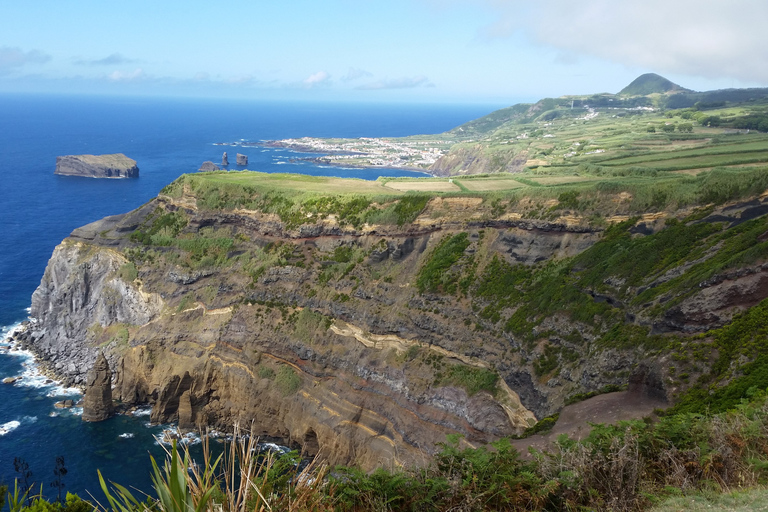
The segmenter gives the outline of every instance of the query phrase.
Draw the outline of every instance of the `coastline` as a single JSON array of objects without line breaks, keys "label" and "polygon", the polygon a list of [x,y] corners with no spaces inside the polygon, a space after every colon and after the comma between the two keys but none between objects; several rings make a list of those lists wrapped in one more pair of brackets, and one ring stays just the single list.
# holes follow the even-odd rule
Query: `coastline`
[{"label": "coastline", "polygon": [[[7,327],[6,333],[0,341],[0,356],[20,357],[26,359],[22,364],[23,370],[20,375],[16,375],[14,382],[4,383],[0,381],[0,385],[13,386],[25,386],[39,389],[48,387],[52,388],[44,395],[50,398],[58,398],[67,397],[75,401],[74,406],[65,408],[54,405],[58,409],[68,409],[71,414],[78,416],[82,415],[82,400],[86,391],[81,387],[68,385],[66,377],[57,373],[35,349],[34,345],[23,337],[29,332],[35,320],[29,317]],[[174,440],[187,445],[199,444],[203,436],[223,441],[231,440],[233,430],[222,430],[207,426],[199,426],[195,429],[182,429],[175,423],[152,423],[148,421],[143,426],[148,429],[157,428],[163,429],[159,434],[153,434],[157,444],[170,445]],[[115,400],[115,411],[113,416],[136,417],[150,416],[152,407],[151,403],[130,404]],[[292,449],[284,443],[285,439],[268,436],[259,436],[258,445],[262,451],[270,450],[283,454]],[[0,424],[0,437],[19,427],[19,422],[8,422],[13,424],[9,428],[4,424]],[[123,438],[132,438],[136,434],[130,432],[119,435]],[[59,412],[54,412],[50,416],[57,416]]]},{"label": "coastline", "polygon": [[[381,144],[385,144],[390,150],[394,150],[394,154],[382,152],[349,150],[336,148],[333,144],[325,144],[326,139],[311,139],[317,141],[316,145],[302,142],[303,139],[286,139],[282,140],[264,140],[256,142],[243,141],[235,143],[214,143],[214,145],[236,147],[260,147],[270,149],[284,150],[299,153],[320,155],[313,157],[299,157],[294,160],[310,162],[321,167],[332,167],[342,169],[389,169],[422,173],[430,177],[438,177],[429,170],[431,166],[441,154],[434,154],[421,151],[420,155],[428,154],[434,160],[422,160],[425,165],[417,165],[399,164],[398,160],[404,160],[413,159],[416,150],[409,146],[389,143],[383,139],[365,139]],[[349,139],[345,144],[358,144],[358,139]],[[346,157],[349,161],[340,161],[338,157]],[[380,163],[369,163],[376,160]],[[368,164],[363,160],[369,160]],[[323,145],[332,147],[321,147]]]},{"label": "coastline", "polygon": [[51,397],[84,395],[84,389],[78,386],[74,386],[69,383],[66,377],[57,374],[35,350],[33,345],[22,337],[29,332],[34,319],[29,318],[8,326],[8,332],[0,343],[0,355],[4,355],[21,357],[27,359],[22,365],[25,369],[16,381],[5,385],[27,385],[28,382],[33,381],[32,387],[40,387],[49,386],[55,388],[46,395]]}]

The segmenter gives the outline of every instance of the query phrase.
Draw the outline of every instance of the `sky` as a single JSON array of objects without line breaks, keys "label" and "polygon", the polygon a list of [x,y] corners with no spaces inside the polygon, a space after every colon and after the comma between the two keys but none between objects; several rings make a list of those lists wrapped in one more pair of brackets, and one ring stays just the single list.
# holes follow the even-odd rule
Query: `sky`
[{"label": "sky", "polygon": [[393,102],[438,102],[507,104],[569,94],[617,92],[642,73],[655,72],[693,90],[768,86],[768,47],[762,38],[768,19],[768,0],[525,0],[223,0],[219,1],[135,0],[118,2],[99,0],[0,0],[0,93],[42,93],[165,96],[275,100]]}]

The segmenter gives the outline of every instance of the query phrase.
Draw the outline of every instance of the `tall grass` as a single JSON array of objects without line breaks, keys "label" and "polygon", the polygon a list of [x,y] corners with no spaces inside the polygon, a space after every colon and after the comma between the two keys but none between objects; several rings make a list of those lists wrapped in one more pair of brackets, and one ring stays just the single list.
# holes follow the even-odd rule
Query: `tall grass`
[{"label": "tall grass", "polygon": [[211,454],[208,435],[203,436],[203,460],[199,463],[193,460],[184,445],[180,450],[175,441],[170,449],[166,449],[166,457],[161,466],[152,458],[152,480],[156,498],[148,496],[143,501],[135,497],[125,486],[112,482],[110,487],[99,472],[100,483],[107,500],[106,504],[97,502],[95,511],[112,512],[255,512],[286,511],[312,511],[333,510],[325,504],[327,467],[311,464],[299,470],[297,453],[278,455],[273,451],[262,452],[258,445],[258,437],[252,432],[246,433],[236,424],[232,439],[222,454],[215,458]]}]

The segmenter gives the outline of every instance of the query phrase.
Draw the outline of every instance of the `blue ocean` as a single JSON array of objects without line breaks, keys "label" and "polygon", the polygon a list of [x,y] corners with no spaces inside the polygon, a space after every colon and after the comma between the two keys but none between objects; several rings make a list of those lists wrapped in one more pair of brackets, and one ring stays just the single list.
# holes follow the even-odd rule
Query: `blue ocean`
[{"label": "blue ocean", "polygon": [[[409,171],[390,169],[347,169],[323,167],[295,158],[307,156],[280,149],[220,146],[216,143],[249,142],[299,137],[377,137],[440,133],[506,105],[454,105],[289,103],[177,99],[17,95],[0,95],[0,339],[27,317],[31,295],[39,283],[54,247],[77,227],[102,218],[134,209],[154,197],[161,188],[184,173],[195,172],[204,160],[219,162],[226,149],[233,164],[236,151],[248,155],[250,170],[375,179],[380,176],[422,175]],[[16,457],[27,463],[37,492],[41,485],[44,494],[55,499],[57,491],[52,486],[56,456],[63,456],[67,471],[64,490],[103,500],[97,477],[97,467],[110,480],[150,492],[150,454],[160,458],[163,453],[155,438],[164,427],[148,425],[148,410],[133,416],[118,416],[97,424],[82,423],[77,409],[56,409],[53,404],[65,398],[79,399],[76,390],[62,388],[39,374],[30,355],[0,350],[0,378],[23,376],[16,384],[0,384],[0,484],[11,484],[19,476],[14,467]],[[123,153],[137,161],[141,178],[129,180],[103,180],[53,175],[58,155]]]}]

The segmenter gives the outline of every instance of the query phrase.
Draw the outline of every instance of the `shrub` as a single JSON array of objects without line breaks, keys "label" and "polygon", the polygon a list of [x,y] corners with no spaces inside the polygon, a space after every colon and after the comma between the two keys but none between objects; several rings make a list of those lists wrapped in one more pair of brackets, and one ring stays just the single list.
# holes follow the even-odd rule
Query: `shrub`
[{"label": "shrub", "polygon": [[455,235],[443,238],[429,256],[426,262],[419,271],[416,282],[417,287],[421,293],[439,291],[449,294],[455,293],[457,288],[457,276],[447,272],[463,255],[465,250],[470,244],[467,233],[460,233]]},{"label": "shrub", "polygon": [[283,395],[287,396],[296,393],[301,386],[301,378],[289,365],[283,365],[278,368],[275,377],[275,384]]},{"label": "shrub", "polygon": [[138,278],[138,272],[136,267],[133,262],[128,262],[121,266],[118,272],[119,277],[123,280],[127,282],[132,282]]},{"label": "shrub", "polygon": [[499,377],[497,373],[488,369],[462,365],[454,365],[449,367],[445,373],[435,385],[453,385],[461,387],[465,389],[470,397],[481,391],[486,391],[495,396],[498,389],[497,384]]}]

